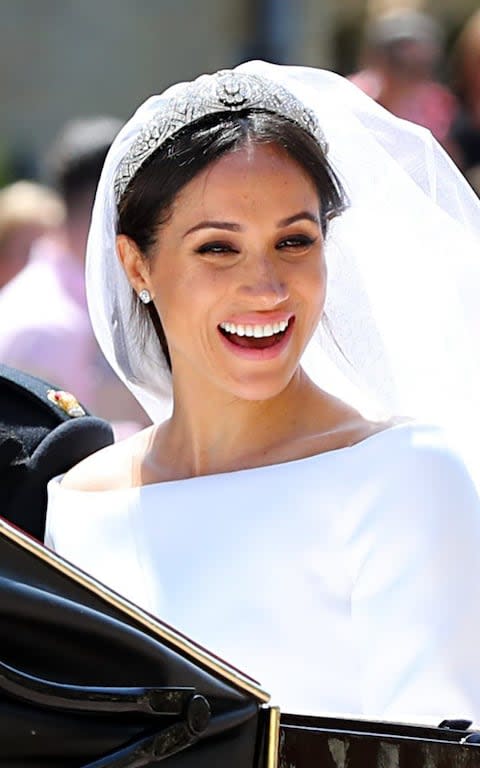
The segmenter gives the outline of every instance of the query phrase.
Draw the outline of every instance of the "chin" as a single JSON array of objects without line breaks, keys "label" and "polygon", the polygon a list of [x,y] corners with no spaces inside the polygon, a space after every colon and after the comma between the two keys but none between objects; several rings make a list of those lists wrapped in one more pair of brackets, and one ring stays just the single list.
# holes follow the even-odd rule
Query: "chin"
[{"label": "chin", "polygon": [[225,388],[235,397],[241,400],[256,402],[264,402],[272,399],[280,395],[289,385],[294,375],[295,371],[289,373],[289,375],[272,377],[266,377],[262,381],[255,377],[247,381],[241,381],[230,382]]}]

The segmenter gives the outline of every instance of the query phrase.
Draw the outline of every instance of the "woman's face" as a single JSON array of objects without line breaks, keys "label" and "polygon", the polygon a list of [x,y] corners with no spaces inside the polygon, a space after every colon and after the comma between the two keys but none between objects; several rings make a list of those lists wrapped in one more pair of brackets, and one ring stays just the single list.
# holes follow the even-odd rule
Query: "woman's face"
[{"label": "woman's face", "polygon": [[263,400],[274,396],[284,389],[297,369],[301,355],[319,320],[324,305],[326,276],[318,194],[311,178],[284,150],[273,144],[254,144],[224,156],[195,177],[177,196],[170,219],[161,229],[149,260],[137,262],[138,278],[130,278],[136,290],[147,288],[153,297],[162,322],[170,350],[174,385],[198,387],[205,378],[225,392],[242,399]]}]

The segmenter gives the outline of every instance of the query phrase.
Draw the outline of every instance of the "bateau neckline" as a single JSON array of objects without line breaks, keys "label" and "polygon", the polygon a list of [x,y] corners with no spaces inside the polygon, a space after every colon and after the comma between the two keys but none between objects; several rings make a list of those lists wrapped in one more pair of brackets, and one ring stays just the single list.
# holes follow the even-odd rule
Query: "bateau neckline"
[{"label": "bateau neckline", "polygon": [[202,482],[208,482],[215,478],[226,478],[242,474],[263,471],[275,471],[281,468],[286,468],[302,464],[310,463],[320,460],[327,460],[343,454],[348,455],[356,453],[380,439],[391,434],[416,429],[441,429],[433,425],[408,420],[397,423],[376,432],[353,444],[320,452],[307,456],[276,463],[244,468],[223,472],[207,474],[157,482],[141,485],[90,491],[85,490],[62,488],[61,483],[62,475],[53,478],[50,482],[55,484],[58,490],[66,494],[121,494],[138,495],[150,492],[159,487],[172,487],[179,484]]}]

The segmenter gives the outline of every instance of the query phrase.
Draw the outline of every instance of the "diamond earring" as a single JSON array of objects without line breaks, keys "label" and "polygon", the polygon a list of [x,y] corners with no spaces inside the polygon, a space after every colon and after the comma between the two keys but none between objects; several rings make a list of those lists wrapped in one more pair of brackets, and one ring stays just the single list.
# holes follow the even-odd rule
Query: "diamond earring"
[{"label": "diamond earring", "polygon": [[150,293],[147,289],[143,289],[138,294],[139,298],[142,303],[147,304],[151,302],[152,301],[152,297]]}]

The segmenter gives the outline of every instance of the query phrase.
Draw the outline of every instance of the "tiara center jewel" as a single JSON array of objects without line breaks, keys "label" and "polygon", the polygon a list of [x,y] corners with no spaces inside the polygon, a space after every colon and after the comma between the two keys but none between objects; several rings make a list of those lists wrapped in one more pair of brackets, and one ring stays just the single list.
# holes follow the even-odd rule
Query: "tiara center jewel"
[{"label": "tiara center jewel", "polygon": [[233,72],[226,71],[219,73],[216,88],[216,95],[219,102],[227,107],[240,107],[245,104],[250,100],[251,94],[247,79],[236,76]]}]

